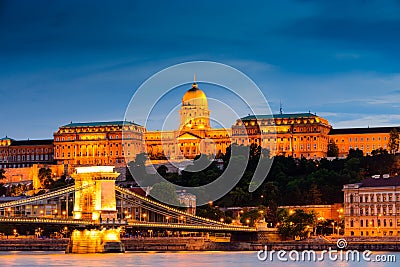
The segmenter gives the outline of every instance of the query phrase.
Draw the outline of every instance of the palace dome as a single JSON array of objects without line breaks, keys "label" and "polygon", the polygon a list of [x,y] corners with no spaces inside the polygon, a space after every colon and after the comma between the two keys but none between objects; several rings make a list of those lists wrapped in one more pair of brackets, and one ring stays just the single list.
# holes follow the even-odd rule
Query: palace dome
[{"label": "palace dome", "polygon": [[185,106],[201,106],[206,107],[208,106],[207,99],[206,95],[205,94],[202,90],[198,88],[197,83],[193,83],[192,86],[192,88],[187,91],[184,95],[182,99],[182,105]]}]

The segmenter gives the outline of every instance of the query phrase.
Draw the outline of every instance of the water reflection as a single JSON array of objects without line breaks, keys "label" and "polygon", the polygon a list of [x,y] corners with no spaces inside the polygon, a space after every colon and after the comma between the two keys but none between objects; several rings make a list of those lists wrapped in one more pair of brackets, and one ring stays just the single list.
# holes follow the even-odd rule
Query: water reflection
[{"label": "water reflection", "polygon": [[[1,266],[94,266],[98,267],[123,266],[175,266],[179,267],[216,266],[226,267],[239,266],[261,266],[278,267],[283,266],[287,267],[304,266],[310,267],[314,266],[333,267],[339,266],[344,267],[359,267],[363,266],[378,267],[391,267],[398,266],[398,263],[354,262],[334,262],[330,261],[318,262],[285,262],[271,261],[262,262],[257,259],[256,252],[128,252],[124,254],[64,254],[64,252],[9,252],[1,251],[0,256]],[[398,260],[400,260],[400,253],[384,253],[387,254],[395,254]]]}]

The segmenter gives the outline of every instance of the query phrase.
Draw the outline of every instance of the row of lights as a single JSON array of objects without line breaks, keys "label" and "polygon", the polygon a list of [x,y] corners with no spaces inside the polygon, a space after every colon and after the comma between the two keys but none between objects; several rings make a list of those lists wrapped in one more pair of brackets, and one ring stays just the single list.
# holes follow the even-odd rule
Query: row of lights
[{"label": "row of lights", "polygon": [[[170,228],[184,228],[199,229],[197,228],[204,229],[223,230],[229,230],[248,231],[255,231],[255,229],[253,228],[230,227],[218,226],[214,226],[194,225],[169,225]],[[128,225],[135,226],[142,226],[161,227],[169,227],[164,224],[158,223],[149,223],[137,222],[133,222]]]},{"label": "row of lights", "polygon": [[[211,221],[210,219],[204,218],[194,215],[182,212],[182,211],[169,207],[157,202],[151,200],[136,194],[136,193],[130,191],[116,186],[117,190],[123,191],[121,192],[124,193],[130,194],[140,199],[151,203],[176,212],[182,214],[182,213],[189,217],[191,217],[203,220],[205,219],[207,221]],[[220,222],[216,221],[213,222],[217,223],[220,223],[224,225],[227,225],[220,220]],[[209,201],[209,204],[212,205],[212,201]],[[249,225],[250,221],[249,219],[247,224]],[[242,226],[236,226],[240,228]]]},{"label": "row of lights", "polygon": [[16,206],[20,204],[25,204],[36,201],[48,198],[48,197],[55,196],[67,193],[74,191],[74,186],[71,186],[64,189],[62,189],[58,191],[53,192],[49,194],[42,195],[28,198],[27,199],[12,201],[13,202],[8,202],[1,204],[0,203],[0,208],[5,207],[12,206]]}]

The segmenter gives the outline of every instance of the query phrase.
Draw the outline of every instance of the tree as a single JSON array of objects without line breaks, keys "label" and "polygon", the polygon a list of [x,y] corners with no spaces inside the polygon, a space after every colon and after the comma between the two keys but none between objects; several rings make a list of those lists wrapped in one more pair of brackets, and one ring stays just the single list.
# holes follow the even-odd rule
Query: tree
[{"label": "tree", "polygon": [[5,170],[4,169],[0,169],[0,180],[2,180],[6,178],[5,174]]},{"label": "tree", "polygon": [[196,211],[196,215],[202,217],[212,219],[210,220],[220,221],[221,218],[224,218],[225,223],[227,218],[224,213],[224,212],[219,209],[212,206],[212,205],[207,204],[202,206],[197,207]]},{"label": "tree", "polygon": [[394,154],[399,150],[400,142],[399,133],[397,129],[398,128],[393,128],[390,132],[389,140],[388,143],[388,147],[391,153]]},{"label": "tree", "polygon": [[128,163],[129,170],[131,174],[135,181],[142,185],[146,180],[147,177],[146,168],[145,164],[148,158],[146,153],[137,154],[135,160]]},{"label": "tree", "polygon": [[303,210],[299,209],[289,211],[280,209],[277,214],[279,223],[278,229],[279,233],[286,237],[291,237],[293,238],[298,237],[303,238],[307,237],[312,230],[315,223],[316,217],[316,213],[312,211],[311,212],[307,212]]},{"label": "tree", "polygon": [[357,148],[358,149],[354,149],[352,147],[349,151],[347,158],[348,159],[356,158],[360,159],[363,158],[363,151]]},{"label": "tree", "polygon": [[160,165],[157,169],[157,173],[163,177],[165,177],[167,173],[168,169],[165,165]]},{"label": "tree", "polygon": [[311,204],[317,205],[322,204],[322,194],[320,190],[316,184],[312,184],[308,193]]},{"label": "tree", "polygon": [[328,144],[328,148],[327,155],[329,157],[338,157],[339,153],[339,148],[333,139],[330,139]]},{"label": "tree", "polygon": [[150,192],[150,196],[151,196],[156,199],[167,204],[178,206],[179,205],[178,196],[176,192],[176,189],[174,185],[168,182],[162,182],[158,183],[155,183]]},{"label": "tree", "polygon": [[388,153],[388,151],[382,148],[378,148],[380,149],[374,150],[370,153],[373,155],[367,157],[366,159],[368,166],[367,164],[369,174],[372,175],[381,174],[379,175],[391,173],[390,172],[395,161],[395,155],[391,154]]},{"label": "tree", "polygon": [[39,170],[38,177],[42,188],[49,188],[50,186],[54,181],[51,176],[52,176],[52,172],[51,169],[47,168],[40,168]]},{"label": "tree", "polygon": [[22,184],[17,184],[19,185],[12,185],[10,189],[10,196],[19,196],[23,194],[26,190],[26,186]]}]

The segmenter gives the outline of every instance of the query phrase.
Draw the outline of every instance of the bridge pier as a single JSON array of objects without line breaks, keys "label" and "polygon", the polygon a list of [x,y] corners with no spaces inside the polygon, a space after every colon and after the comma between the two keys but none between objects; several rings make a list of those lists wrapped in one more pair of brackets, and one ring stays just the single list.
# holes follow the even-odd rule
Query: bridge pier
[{"label": "bridge pier", "polygon": [[73,213],[74,219],[105,220],[110,219],[108,220],[116,219],[117,215],[115,191],[115,181],[119,174],[119,173],[113,171],[114,166],[93,166],[89,167],[80,167],[76,168],[76,173],[71,176],[75,179],[75,200]]}]

